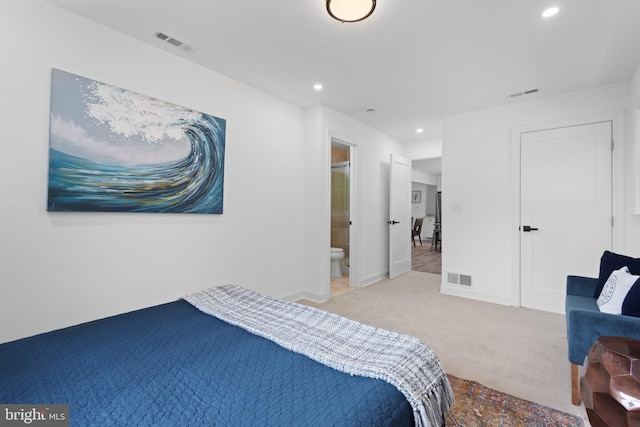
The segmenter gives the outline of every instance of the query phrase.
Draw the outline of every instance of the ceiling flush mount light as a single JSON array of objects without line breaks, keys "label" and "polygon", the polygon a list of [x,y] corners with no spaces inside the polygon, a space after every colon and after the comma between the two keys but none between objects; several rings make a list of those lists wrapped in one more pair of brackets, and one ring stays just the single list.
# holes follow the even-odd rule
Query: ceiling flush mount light
[{"label": "ceiling flush mount light", "polygon": [[376,6],[376,0],[326,0],[326,7],[330,16],[339,21],[343,22],[356,22],[364,20],[372,14]]},{"label": "ceiling flush mount light", "polygon": [[559,12],[559,8],[557,7],[552,7],[543,11],[542,15],[540,15],[544,18],[548,18],[551,17],[555,15]]},{"label": "ceiling flush mount light", "polygon": [[420,134],[424,132],[424,129],[422,128],[417,128],[416,131],[416,133]]},{"label": "ceiling flush mount light", "polygon": [[319,83],[317,83],[313,85],[313,89],[317,91],[321,91],[323,89],[323,85]]}]

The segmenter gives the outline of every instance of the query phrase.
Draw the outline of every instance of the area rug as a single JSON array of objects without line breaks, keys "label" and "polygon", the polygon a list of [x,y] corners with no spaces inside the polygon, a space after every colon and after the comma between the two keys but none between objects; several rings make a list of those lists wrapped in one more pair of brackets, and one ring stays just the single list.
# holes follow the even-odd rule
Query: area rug
[{"label": "area rug", "polygon": [[462,379],[449,375],[449,379],[454,392],[456,401],[452,407],[451,415],[446,420],[446,427],[581,427],[585,427],[581,416],[569,414],[488,388],[476,382]]}]

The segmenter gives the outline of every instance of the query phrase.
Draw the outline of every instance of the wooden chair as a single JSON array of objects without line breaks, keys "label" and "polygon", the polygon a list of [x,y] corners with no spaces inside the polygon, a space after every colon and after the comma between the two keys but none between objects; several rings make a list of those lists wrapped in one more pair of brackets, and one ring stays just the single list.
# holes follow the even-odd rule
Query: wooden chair
[{"label": "wooden chair", "polygon": [[439,223],[435,223],[432,237],[432,241],[431,250],[436,250],[438,249],[438,245],[440,242],[440,247],[442,246],[441,239],[442,239],[442,235],[441,224]]},{"label": "wooden chair", "polygon": [[412,229],[412,237],[413,245],[416,246],[415,238],[418,237],[418,238],[422,247],[421,235],[421,231],[423,223],[423,218],[416,218]]}]

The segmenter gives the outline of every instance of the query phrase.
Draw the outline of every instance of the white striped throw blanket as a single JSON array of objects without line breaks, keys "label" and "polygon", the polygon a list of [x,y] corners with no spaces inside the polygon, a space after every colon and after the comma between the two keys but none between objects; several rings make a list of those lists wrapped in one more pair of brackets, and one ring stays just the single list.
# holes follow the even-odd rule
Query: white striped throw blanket
[{"label": "white striped throw blanket", "polygon": [[288,301],[275,299],[235,285],[226,285],[195,292],[182,298],[203,312],[214,316],[226,322],[268,339],[291,351],[297,352],[334,369],[350,374],[384,380],[400,390],[413,408],[416,427],[434,427],[443,425],[445,416],[454,400],[453,393],[444,370],[432,349],[417,338],[363,324],[325,311]]}]

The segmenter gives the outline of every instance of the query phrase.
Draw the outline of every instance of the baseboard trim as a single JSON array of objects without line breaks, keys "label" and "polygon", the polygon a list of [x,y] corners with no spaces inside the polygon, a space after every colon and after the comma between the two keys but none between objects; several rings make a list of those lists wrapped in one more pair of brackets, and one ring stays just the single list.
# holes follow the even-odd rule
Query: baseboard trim
[{"label": "baseboard trim", "polygon": [[512,306],[512,302],[510,297],[506,297],[478,292],[476,291],[470,290],[466,287],[458,286],[454,286],[443,283],[440,290],[442,294],[467,298],[487,302],[499,304],[501,305]]},{"label": "baseboard trim", "polygon": [[373,275],[368,276],[362,279],[360,284],[358,284],[358,287],[365,287],[375,283],[381,280],[383,280],[389,277],[389,273],[388,270],[386,271],[380,272]]}]

